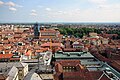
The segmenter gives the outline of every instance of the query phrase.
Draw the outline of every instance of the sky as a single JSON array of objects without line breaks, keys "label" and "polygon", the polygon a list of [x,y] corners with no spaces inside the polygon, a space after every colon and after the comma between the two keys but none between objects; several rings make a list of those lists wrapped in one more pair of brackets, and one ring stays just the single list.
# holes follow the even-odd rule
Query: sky
[{"label": "sky", "polygon": [[0,23],[13,22],[120,22],[120,0],[0,0]]}]

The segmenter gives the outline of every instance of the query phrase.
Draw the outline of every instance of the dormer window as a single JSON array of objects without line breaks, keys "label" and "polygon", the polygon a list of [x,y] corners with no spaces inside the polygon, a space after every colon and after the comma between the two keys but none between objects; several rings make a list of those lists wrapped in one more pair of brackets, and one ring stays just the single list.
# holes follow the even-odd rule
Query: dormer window
[{"label": "dormer window", "polygon": [[70,53],[67,53],[67,56],[70,56]]},{"label": "dormer window", "polygon": [[78,55],[79,56],[81,56],[80,52]]},{"label": "dormer window", "polygon": [[19,52],[13,52],[13,55],[17,55],[15,56],[19,55]]},{"label": "dormer window", "polygon": [[1,41],[0,44],[3,44]]},{"label": "dormer window", "polygon": [[18,42],[17,45],[20,46],[24,45],[23,42]]},{"label": "dormer window", "polygon": [[5,54],[5,52],[4,51],[0,51],[0,54]]}]

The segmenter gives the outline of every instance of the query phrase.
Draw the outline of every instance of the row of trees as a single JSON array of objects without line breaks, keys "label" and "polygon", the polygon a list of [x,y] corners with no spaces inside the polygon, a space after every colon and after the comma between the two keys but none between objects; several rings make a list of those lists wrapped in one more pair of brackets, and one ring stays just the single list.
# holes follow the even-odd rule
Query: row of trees
[{"label": "row of trees", "polygon": [[[117,40],[118,39],[120,39],[120,30],[119,29],[117,30],[110,30],[106,32],[109,34],[118,34]],[[113,38],[114,38],[114,37],[113,36]]]},{"label": "row of trees", "polygon": [[105,32],[109,34],[118,34],[118,38],[120,39],[120,30],[110,30],[108,31],[103,29],[89,28],[67,28],[69,27],[64,28],[66,27],[62,28],[63,27],[59,28],[60,33],[64,35],[68,35],[71,36],[72,35],[76,37],[81,38],[85,35],[87,35],[91,32],[94,32],[100,34],[103,32]]},{"label": "row of trees", "polygon": [[95,32],[99,34],[101,33],[101,30],[93,28],[59,28],[60,33],[64,35],[75,35],[73,36],[81,38],[85,35],[88,35],[90,31],[91,32]]}]

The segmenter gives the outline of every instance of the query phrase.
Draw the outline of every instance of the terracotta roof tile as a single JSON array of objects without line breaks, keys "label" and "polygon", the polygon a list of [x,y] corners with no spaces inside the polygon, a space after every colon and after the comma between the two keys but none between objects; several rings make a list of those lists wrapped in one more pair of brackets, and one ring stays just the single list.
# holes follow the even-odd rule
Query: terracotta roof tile
[{"label": "terracotta roof tile", "polygon": [[12,54],[0,54],[0,59],[5,58],[10,58],[14,55]]},{"label": "terracotta roof tile", "polygon": [[[62,61],[58,61],[55,63],[55,67],[56,75],[54,75],[55,79],[60,80],[58,79],[69,80],[81,80],[79,79],[88,80],[93,80],[90,74],[89,75],[89,71],[85,68],[81,68],[81,65],[79,60],[60,60]],[[72,71],[65,71],[64,73],[63,67],[65,67],[66,65],[66,69],[68,67],[74,66],[72,67],[76,68],[76,70],[71,72]],[[58,72],[60,74],[61,72],[62,76],[61,75],[57,75]]]},{"label": "terracotta roof tile", "polygon": [[48,42],[40,45],[42,46],[40,47],[50,47],[51,46],[56,47],[54,46],[59,47],[64,47],[60,44],[62,43],[54,43]]},{"label": "terracotta roof tile", "polygon": [[26,56],[30,56],[32,53],[32,51],[30,50],[26,51],[25,54]]},{"label": "terracotta roof tile", "polygon": [[7,76],[6,76],[2,74],[0,74],[0,80],[6,80]]}]

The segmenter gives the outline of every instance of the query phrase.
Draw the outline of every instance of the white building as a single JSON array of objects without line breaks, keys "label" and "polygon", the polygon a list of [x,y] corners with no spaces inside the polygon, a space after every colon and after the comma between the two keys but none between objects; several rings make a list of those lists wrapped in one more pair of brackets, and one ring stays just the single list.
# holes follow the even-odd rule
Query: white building
[{"label": "white building", "polygon": [[0,68],[0,80],[19,80],[18,77],[18,70],[15,66],[9,67],[8,67],[4,65],[2,65],[0,64],[1,65]]},{"label": "white building", "polygon": [[104,39],[100,39],[102,40],[102,44],[108,44],[109,40],[106,38],[102,38]]},{"label": "white building", "polygon": [[73,42],[72,46],[73,44],[73,48],[84,48],[84,45],[81,43],[77,41]]},{"label": "white building", "polygon": [[18,69],[18,80],[23,80],[24,77],[24,75],[25,77],[28,72],[28,64],[27,63],[17,62],[13,62],[15,63],[12,62],[10,63],[0,63],[0,69],[4,70],[5,72],[5,69],[8,69],[14,66]]},{"label": "white building", "polygon": [[7,80],[19,80],[18,77],[18,69],[14,66],[13,66],[7,75],[7,77],[8,75]]}]

